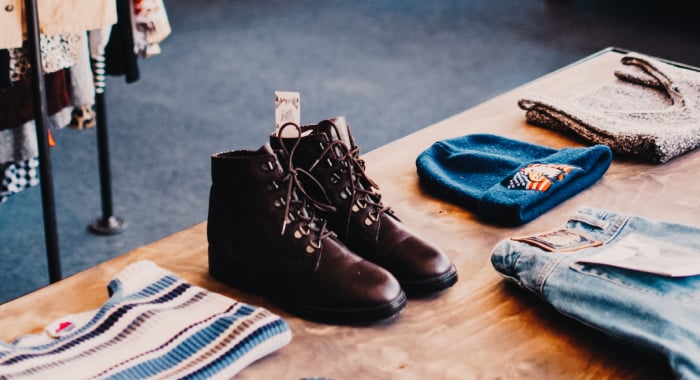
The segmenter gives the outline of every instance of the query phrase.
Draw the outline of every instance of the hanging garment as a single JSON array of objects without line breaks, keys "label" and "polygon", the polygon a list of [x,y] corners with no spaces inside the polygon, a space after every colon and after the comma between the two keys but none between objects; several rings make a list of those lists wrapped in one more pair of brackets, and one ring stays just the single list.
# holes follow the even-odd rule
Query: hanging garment
[{"label": "hanging garment", "polygon": [[482,220],[503,225],[519,225],[529,222],[564,201],[594,184],[607,170],[611,163],[612,153],[608,147],[601,145],[585,148],[564,148],[560,150],[488,134],[475,134],[438,141],[421,153],[416,160],[417,171],[421,184],[431,193],[475,212]]},{"label": "hanging garment", "polygon": [[[79,34],[51,36],[42,35],[40,38],[41,43],[40,48],[42,63],[44,74],[53,73],[72,66],[78,62],[81,53],[82,35]],[[10,78],[14,82],[31,77],[31,66],[28,51],[29,47],[26,44],[19,48],[14,48],[9,50],[10,58]]]},{"label": "hanging garment", "polygon": [[124,75],[127,83],[132,83],[138,81],[140,75],[138,65],[134,44],[134,36],[132,27],[131,4],[131,0],[116,0],[118,16],[118,21],[112,28],[109,40],[105,48],[106,73],[110,75],[119,76]]},{"label": "hanging garment", "polygon": [[11,85],[10,72],[10,61],[9,50],[5,49],[0,49],[0,69],[3,71],[0,71],[0,92]]},{"label": "hanging garment", "polygon": [[[4,130],[0,130],[0,164],[15,161],[23,161],[38,156],[38,152],[35,119],[25,123],[20,126]],[[73,108],[69,106],[48,117],[48,122],[47,129],[52,130],[63,128],[70,120]]]},{"label": "hanging garment", "polygon": [[[37,2],[40,25],[40,34],[57,35],[77,33],[100,28],[114,24],[117,20],[115,0],[42,0]],[[24,14],[24,0],[2,0],[3,7],[0,11],[0,48],[5,49],[20,47],[25,39],[26,32]]]},{"label": "hanging garment", "polygon": [[[31,120],[35,120],[32,105],[31,78],[26,78],[17,82],[8,89],[0,94],[0,130],[17,127]],[[54,114],[62,110],[71,104],[66,75],[66,70],[61,70],[54,73],[45,75],[45,83],[47,102],[47,109],[49,114]]]},{"label": "hanging garment", "polygon": [[620,70],[614,72],[616,78],[587,92],[563,99],[534,96],[519,100],[518,104],[526,113],[526,120],[535,125],[574,134],[592,143],[608,145],[614,152],[639,158],[655,164],[667,162],[700,146],[700,72],[675,66],[647,56],[631,53],[622,57]]},{"label": "hanging garment", "polygon": [[9,162],[26,160],[38,156],[38,151],[36,133],[34,120],[17,127],[4,130],[0,130],[0,164]]},{"label": "hanging garment", "polygon": [[78,60],[80,56],[83,33],[79,33],[56,35],[50,35],[42,34],[40,38],[41,43],[40,48],[42,56],[42,65],[45,73],[50,73],[73,66]]},{"label": "hanging garment", "polygon": [[491,262],[498,273],[545,300],[563,314],[631,345],[660,354],[666,358],[678,379],[700,379],[700,326],[697,322],[700,314],[700,228],[648,219],[600,209],[581,207],[561,228],[529,236],[513,238],[499,242],[492,252]]},{"label": "hanging garment", "polygon": [[[0,191],[0,203],[4,202],[9,196],[36,185],[40,182],[36,172],[30,172],[28,168],[32,168],[39,163],[37,158],[38,152],[35,121],[31,120],[21,126],[0,131],[0,167],[6,169],[0,171],[0,183],[5,183]],[[71,119],[73,108],[69,106],[48,117],[48,130],[56,129],[65,127]],[[27,177],[21,170],[29,174]]]},{"label": "hanging garment", "polygon": [[134,49],[137,55],[144,57],[149,57],[160,53],[160,48],[159,44],[171,33],[171,29],[164,4],[162,0],[133,0],[131,9],[132,15],[132,24],[134,39]]},{"label": "hanging garment", "polygon": [[[82,37],[83,33],[72,33],[74,34],[50,35],[41,34],[40,38],[40,49],[41,53],[43,70],[45,74],[55,72],[66,68],[70,68],[78,62],[81,52]],[[29,56],[27,53],[28,46],[26,44],[23,48],[25,59]],[[30,66],[28,59],[26,65]]]},{"label": "hanging garment", "polygon": [[7,49],[21,46],[23,39],[22,31],[23,29],[23,0],[3,0],[0,10],[0,48]]},{"label": "hanging garment", "polygon": [[80,45],[78,55],[75,63],[70,68],[70,92],[72,104],[76,106],[91,105],[95,103],[95,94],[94,81],[90,61],[90,55],[89,51],[87,33],[82,33],[80,41]]},{"label": "hanging garment", "polygon": [[39,175],[38,170],[39,162],[37,158],[30,159],[16,162],[0,163],[0,203],[5,202],[10,196],[18,193],[39,183]]},{"label": "hanging garment", "polygon": [[107,27],[88,31],[88,36],[90,55],[92,59],[104,57],[105,51],[106,46],[109,41],[112,30],[112,26]]},{"label": "hanging garment", "polygon": [[94,127],[96,123],[94,110],[95,98],[95,91],[94,78],[91,66],[90,55],[87,33],[83,33],[81,37],[81,43],[79,55],[77,62],[70,68],[70,90],[71,100],[74,107],[68,127],[81,130]]},{"label": "hanging garment", "polygon": [[266,309],[246,304],[193,285],[148,261],[139,261],[126,267],[108,285],[110,298],[103,306],[96,310],[62,318],[47,326],[42,334],[21,337],[11,344],[0,343],[0,378],[33,379],[85,379],[140,379],[144,378],[231,379],[251,363],[276,351],[288,344],[291,339],[291,331],[284,320]]},{"label": "hanging garment", "polygon": [[24,51],[23,47],[15,48],[9,49],[9,62],[10,78],[12,82],[16,82],[26,78],[30,78],[31,74],[31,69],[29,60],[27,56]]},{"label": "hanging garment", "polygon": [[112,27],[111,27],[88,31],[90,55],[94,80],[95,94],[102,94],[105,92],[106,82],[106,65],[105,50],[111,35]]}]

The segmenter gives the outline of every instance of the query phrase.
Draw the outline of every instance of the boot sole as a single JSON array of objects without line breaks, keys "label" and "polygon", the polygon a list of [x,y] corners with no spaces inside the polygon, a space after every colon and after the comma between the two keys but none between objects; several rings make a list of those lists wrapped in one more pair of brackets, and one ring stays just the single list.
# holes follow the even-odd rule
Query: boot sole
[{"label": "boot sole", "polygon": [[430,278],[411,281],[403,281],[399,279],[400,284],[409,297],[418,297],[427,295],[444,290],[454,285],[457,281],[458,277],[456,269],[453,265],[446,273]]},{"label": "boot sole", "polygon": [[406,293],[402,292],[395,299],[386,304],[372,307],[354,308],[344,308],[340,309],[319,307],[293,302],[269,295],[267,296],[260,294],[289,312],[301,318],[318,322],[333,324],[356,325],[363,325],[372,324],[392,319],[397,316],[405,307],[407,302]]},{"label": "boot sole", "polygon": [[241,273],[230,270],[225,271],[215,269],[221,266],[209,264],[209,273],[216,280],[236,289],[263,297],[284,310],[301,318],[323,323],[336,324],[350,324],[361,325],[370,324],[390,319],[396,316],[405,308],[407,301],[406,295],[403,291],[393,300],[385,304],[368,307],[354,307],[332,308],[312,305],[296,300],[289,294],[285,294],[283,289],[262,285],[258,285],[263,276],[258,276],[254,273]]}]

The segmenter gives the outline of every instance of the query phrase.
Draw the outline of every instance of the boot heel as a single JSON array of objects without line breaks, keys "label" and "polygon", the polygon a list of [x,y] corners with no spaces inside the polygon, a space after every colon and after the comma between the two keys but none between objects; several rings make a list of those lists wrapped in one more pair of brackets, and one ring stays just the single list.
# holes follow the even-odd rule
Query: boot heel
[{"label": "boot heel", "polygon": [[253,273],[249,273],[251,268],[246,268],[242,263],[232,259],[233,255],[230,244],[211,244],[210,242],[208,257],[210,275],[216,280],[236,289],[255,294],[260,293],[260,286],[256,285],[258,281]]},{"label": "boot heel", "polygon": [[231,247],[226,247],[221,245],[210,243],[208,253],[208,259],[209,273],[218,281],[223,282],[228,284],[228,273],[232,265],[232,260],[228,259],[231,256],[229,252]]}]

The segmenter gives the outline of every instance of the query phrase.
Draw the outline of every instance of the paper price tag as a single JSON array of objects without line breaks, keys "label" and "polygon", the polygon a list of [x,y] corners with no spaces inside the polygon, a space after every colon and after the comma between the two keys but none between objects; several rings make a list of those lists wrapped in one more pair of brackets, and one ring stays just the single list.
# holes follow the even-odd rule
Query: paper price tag
[{"label": "paper price tag", "polygon": [[580,259],[576,262],[607,265],[632,270],[673,277],[680,277],[700,275],[700,252],[691,248],[682,246],[669,242],[633,233],[624,237],[614,244],[605,249],[601,250],[597,253]]},{"label": "paper price tag", "polygon": [[300,95],[298,92],[280,91],[275,91],[275,134],[284,137],[294,137],[298,136],[298,130],[291,126],[282,129],[283,126],[288,123],[292,123],[298,126],[301,126],[300,111]]}]

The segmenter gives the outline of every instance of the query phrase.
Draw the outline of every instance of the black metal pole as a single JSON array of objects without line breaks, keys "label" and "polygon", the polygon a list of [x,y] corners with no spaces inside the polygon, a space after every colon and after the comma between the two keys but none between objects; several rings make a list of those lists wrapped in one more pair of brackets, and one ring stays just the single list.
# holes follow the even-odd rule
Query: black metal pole
[{"label": "black metal pole", "polygon": [[45,87],[40,49],[39,21],[36,0],[25,0],[25,8],[26,24],[32,80],[32,98],[38,144],[40,183],[42,198],[42,204],[46,249],[50,282],[56,282],[62,278],[60,260],[52,173],[48,140],[48,116]]},{"label": "black metal pole", "polygon": [[96,129],[101,193],[102,209],[102,217],[95,220],[90,226],[90,230],[97,234],[106,235],[111,235],[123,232],[127,226],[126,222],[122,219],[114,215],[113,209],[112,196],[111,174],[108,135],[107,130],[105,93],[105,61],[103,56],[92,60],[92,67],[95,80],[95,94]]}]

